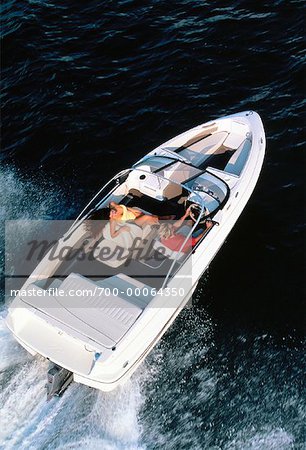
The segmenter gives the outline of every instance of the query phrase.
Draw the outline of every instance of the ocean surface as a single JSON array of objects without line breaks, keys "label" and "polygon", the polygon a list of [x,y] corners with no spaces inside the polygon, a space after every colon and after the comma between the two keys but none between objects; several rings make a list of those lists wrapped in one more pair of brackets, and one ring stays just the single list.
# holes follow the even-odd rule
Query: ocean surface
[{"label": "ocean surface", "polygon": [[303,184],[305,178],[304,89],[303,77],[304,45],[303,2],[290,0],[268,1],[145,1],[3,0],[2,5],[2,144],[0,158],[1,277],[3,285],[4,221],[8,219],[72,219],[111,175],[128,166],[157,145],[193,126],[230,113],[253,109],[261,115],[267,136],[267,152],[259,182],[244,212],[201,281],[191,309],[186,309],[128,383],[116,392],[105,394],[77,384],[71,385],[62,398],[45,403],[46,362],[29,356],[12,338],[5,327],[6,306],[0,307],[0,449],[169,450],[281,450],[306,448],[304,310],[305,274],[303,267],[305,228]]}]

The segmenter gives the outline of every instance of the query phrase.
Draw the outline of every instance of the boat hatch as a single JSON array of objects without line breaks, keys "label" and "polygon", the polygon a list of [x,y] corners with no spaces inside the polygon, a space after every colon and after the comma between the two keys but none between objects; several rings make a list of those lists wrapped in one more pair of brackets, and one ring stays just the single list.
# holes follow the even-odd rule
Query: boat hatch
[{"label": "boat hatch", "polygon": [[[76,273],[72,273],[65,278],[59,286],[61,294],[39,296],[40,289],[34,283],[28,286],[33,292],[37,291],[37,295],[27,296],[22,301],[45,315],[54,319],[58,324],[65,323],[72,329],[95,341],[100,343],[106,347],[110,348],[118,342],[130,328],[142,312],[142,308],[137,297],[136,299],[138,303],[134,302],[132,296],[129,299],[114,295],[107,296],[103,294],[105,281],[95,282]],[[136,282],[130,278],[119,274],[115,277],[120,278],[121,284],[125,283],[128,287]],[[80,295],[71,295],[71,292],[76,292]],[[114,279],[114,284],[118,284]],[[123,291],[127,290],[126,286]]]}]

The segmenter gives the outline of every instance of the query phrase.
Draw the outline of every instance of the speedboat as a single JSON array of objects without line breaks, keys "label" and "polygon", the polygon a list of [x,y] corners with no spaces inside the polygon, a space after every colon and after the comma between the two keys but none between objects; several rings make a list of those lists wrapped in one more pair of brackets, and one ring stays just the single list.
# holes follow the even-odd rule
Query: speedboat
[{"label": "speedboat", "polygon": [[[64,234],[42,259],[26,281],[9,307],[6,323],[16,340],[32,355],[38,354],[50,361],[47,382],[48,398],[63,391],[72,380],[103,391],[110,391],[122,384],[129,378],[161,338],[190,299],[201,277],[226,239],[247,203],[256,185],[263,163],[266,143],[264,128],[260,117],[255,111],[245,111],[201,124],[175,137],[154,149],[132,166],[116,175],[98,192]],[[90,231],[89,221],[112,203],[139,210],[141,216],[157,217],[156,222],[140,226],[130,218],[116,225],[122,233],[112,234],[109,221],[105,222],[97,236]],[[174,232],[184,237],[179,247],[171,248],[159,234],[163,220],[176,225]],[[74,251],[68,259],[60,257],[67,248]],[[187,209],[189,217],[178,222]]]}]

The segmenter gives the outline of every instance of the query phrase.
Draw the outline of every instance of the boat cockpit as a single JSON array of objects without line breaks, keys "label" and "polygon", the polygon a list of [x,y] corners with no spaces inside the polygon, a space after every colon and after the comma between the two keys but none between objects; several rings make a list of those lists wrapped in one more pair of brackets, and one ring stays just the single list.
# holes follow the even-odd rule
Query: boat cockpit
[{"label": "boat cockpit", "polygon": [[[66,239],[80,228],[86,231],[86,224],[111,202],[139,209],[143,214],[154,215],[160,218],[158,225],[148,225],[142,228],[131,221],[121,224],[130,230],[115,237],[111,237],[109,221],[101,225],[101,233],[93,239],[85,233],[86,237],[84,246],[84,238],[81,244],[91,258],[90,262],[85,257],[80,268],[80,260],[68,265],[66,276],[72,271],[93,278],[101,278],[101,273],[105,278],[121,273],[150,285],[161,287],[166,285],[169,280],[196,249],[201,242],[197,242],[197,246],[186,251],[186,243],[191,240],[192,236],[203,234],[203,240],[210,230],[205,234],[207,220],[214,222],[214,216],[224,206],[229,194],[229,189],[227,185],[222,179],[206,170],[202,170],[188,163],[181,161],[178,156],[150,156],[138,162],[131,168],[116,175],[97,195],[76,220],[66,235]],[[163,245],[158,233],[160,224],[167,218],[172,224],[183,216],[188,207],[191,215],[182,225],[177,232],[185,237],[184,241],[178,249],[172,250]],[[106,247],[111,255],[101,256]]]}]

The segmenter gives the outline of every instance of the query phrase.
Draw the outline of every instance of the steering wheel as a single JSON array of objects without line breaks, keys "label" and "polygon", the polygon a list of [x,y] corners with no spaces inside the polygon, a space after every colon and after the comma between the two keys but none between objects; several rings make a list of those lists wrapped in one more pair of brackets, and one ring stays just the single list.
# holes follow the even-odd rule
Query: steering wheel
[{"label": "steering wheel", "polygon": [[190,210],[190,216],[191,218],[195,223],[198,219],[200,214],[201,216],[199,223],[201,223],[205,222],[209,212],[208,211],[206,207],[205,206],[201,214],[201,206],[195,203],[191,203],[189,206]]}]

